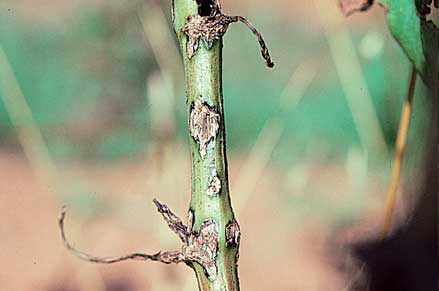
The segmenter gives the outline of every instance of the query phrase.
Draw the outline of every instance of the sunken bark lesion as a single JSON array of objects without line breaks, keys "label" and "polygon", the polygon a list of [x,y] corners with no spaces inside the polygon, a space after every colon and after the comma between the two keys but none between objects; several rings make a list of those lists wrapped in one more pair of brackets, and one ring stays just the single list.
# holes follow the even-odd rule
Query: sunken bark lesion
[{"label": "sunken bark lesion", "polygon": [[208,275],[209,280],[215,280],[217,273],[216,259],[218,252],[218,225],[212,220],[208,220],[203,223],[200,228],[199,232],[193,232],[188,238],[187,244],[183,246],[183,254],[188,262],[196,262],[200,264],[204,269]]},{"label": "sunken bark lesion", "polygon": [[217,223],[212,219],[204,221],[198,231],[193,230],[193,226],[194,214],[192,210],[189,211],[187,225],[184,225],[180,218],[173,213],[167,206],[154,199],[154,203],[168,225],[170,229],[178,235],[183,243],[181,249],[180,256],[183,261],[189,264],[196,262],[196,263],[200,264],[208,275],[209,279],[214,280],[217,273],[216,259],[218,251],[219,239],[219,229]]},{"label": "sunken bark lesion", "polygon": [[240,228],[238,223],[234,218],[232,221],[228,223],[226,227],[226,231],[225,235],[226,237],[226,245],[227,247],[232,246],[239,246],[241,233],[240,230]]},{"label": "sunken bark lesion", "polygon": [[196,142],[198,146],[200,155],[203,160],[206,155],[207,147],[210,141],[214,142],[215,137],[218,133],[220,126],[220,114],[217,113],[213,107],[206,103],[199,100],[197,100],[192,103],[189,116],[189,127],[190,133],[192,137]]},{"label": "sunken bark lesion", "polygon": [[200,45],[200,40],[202,41],[207,49],[211,49],[215,41],[221,39],[226,32],[230,24],[236,22],[241,22],[247,26],[257,38],[259,44],[261,48],[261,53],[265,62],[268,67],[274,67],[274,64],[270,56],[268,49],[262,36],[256,28],[245,18],[241,16],[229,16],[222,13],[219,1],[213,0],[197,0],[198,9],[198,13],[188,16],[181,30],[182,33],[187,36],[186,52],[189,59],[192,59]]},{"label": "sunken bark lesion", "polygon": [[219,13],[217,14],[206,16],[197,15],[189,16],[184,27],[183,26],[182,31],[188,38],[187,47],[187,51],[189,59],[193,57],[199,46],[199,42],[201,39],[204,43],[206,48],[209,49],[212,47],[213,43],[224,35],[229,25],[232,21],[232,18]]},{"label": "sunken bark lesion", "polygon": [[221,181],[220,177],[217,176],[219,175],[216,175],[212,177],[209,183],[207,190],[207,194],[211,197],[213,197],[219,195],[221,191]]}]

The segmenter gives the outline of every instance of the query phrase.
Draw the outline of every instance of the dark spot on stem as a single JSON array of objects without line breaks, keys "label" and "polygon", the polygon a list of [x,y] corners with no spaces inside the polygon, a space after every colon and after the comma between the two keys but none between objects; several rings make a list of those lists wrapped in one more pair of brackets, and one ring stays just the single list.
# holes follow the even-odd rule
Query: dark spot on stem
[{"label": "dark spot on stem", "polygon": [[227,247],[232,246],[239,246],[240,238],[240,229],[238,224],[236,220],[234,219],[228,223],[226,227],[226,245]]},{"label": "dark spot on stem", "polygon": [[198,5],[198,14],[201,16],[212,16],[216,14],[219,10],[219,4],[217,0],[196,0],[196,1]]}]

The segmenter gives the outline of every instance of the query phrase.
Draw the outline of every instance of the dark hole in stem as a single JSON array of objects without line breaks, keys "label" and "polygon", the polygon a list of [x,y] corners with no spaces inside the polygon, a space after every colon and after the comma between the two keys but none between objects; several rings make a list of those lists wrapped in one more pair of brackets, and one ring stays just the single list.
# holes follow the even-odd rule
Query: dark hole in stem
[{"label": "dark hole in stem", "polygon": [[198,5],[198,14],[201,16],[208,16],[215,15],[218,7],[217,6],[217,1],[215,0],[196,0],[196,1]]}]

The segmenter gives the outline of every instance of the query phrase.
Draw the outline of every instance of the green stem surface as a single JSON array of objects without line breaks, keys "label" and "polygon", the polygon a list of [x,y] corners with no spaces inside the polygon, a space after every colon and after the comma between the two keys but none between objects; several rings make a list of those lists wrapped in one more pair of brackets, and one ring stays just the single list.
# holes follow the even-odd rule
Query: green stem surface
[{"label": "green stem surface", "polygon": [[[203,291],[212,290],[224,290],[231,291],[239,290],[239,285],[237,269],[237,265],[239,242],[239,230],[235,244],[227,244],[226,227],[235,221],[229,194],[225,134],[222,88],[222,38],[215,40],[211,48],[207,48],[204,42],[200,40],[198,47],[193,56],[189,58],[186,47],[188,40],[182,29],[188,17],[198,14],[198,7],[195,0],[173,0],[173,25],[178,38],[183,59],[186,82],[187,108],[189,118],[196,102],[206,105],[217,117],[219,127],[214,137],[207,142],[205,152],[200,153],[200,143],[190,133],[190,148],[192,159],[192,188],[190,210],[193,215],[192,231],[198,232],[205,221],[212,221],[218,226],[218,247],[215,262],[217,271],[214,277],[208,275],[203,266],[196,262],[191,263],[197,277],[199,289]],[[211,184],[214,177],[220,178],[220,190],[215,195],[209,195]]]}]

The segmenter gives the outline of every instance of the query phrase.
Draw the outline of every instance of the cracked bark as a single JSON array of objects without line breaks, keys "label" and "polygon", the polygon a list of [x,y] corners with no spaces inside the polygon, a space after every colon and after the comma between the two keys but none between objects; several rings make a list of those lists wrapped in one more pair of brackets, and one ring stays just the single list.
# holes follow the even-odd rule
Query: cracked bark
[{"label": "cracked bark", "polygon": [[[206,221],[215,221],[218,233],[217,240],[217,247],[205,248],[216,253],[205,252],[204,258],[213,257],[212,264],[201,260],[202,254],[188,250],[193,260],[189,265],[194,269],[200,291],[213,290],[239,290],[236,254],[239,247],[227,248],[225,242],[225,232],[226,222],[235,218],[231,206],[227,176],[227,162],[225,148],[224,120],[221,84],[221,55],[222,41],[221,36],[205,39],[201,42],[189,38],[185,33],[191,34],[192,30],[188,28],[187,21],[190,17],[202,18],[198,14],[198,4],[192,0],[174,0],[174,28],[179,39],[185,67],[187,102],[190,136],[190,145],[192,160],[192,191],[190,207],[193,215],[193,232],[200,232]],[[208,194],[211,182],[214,177],[219,177],[222,186],[218,194],[213,197]]]}]

